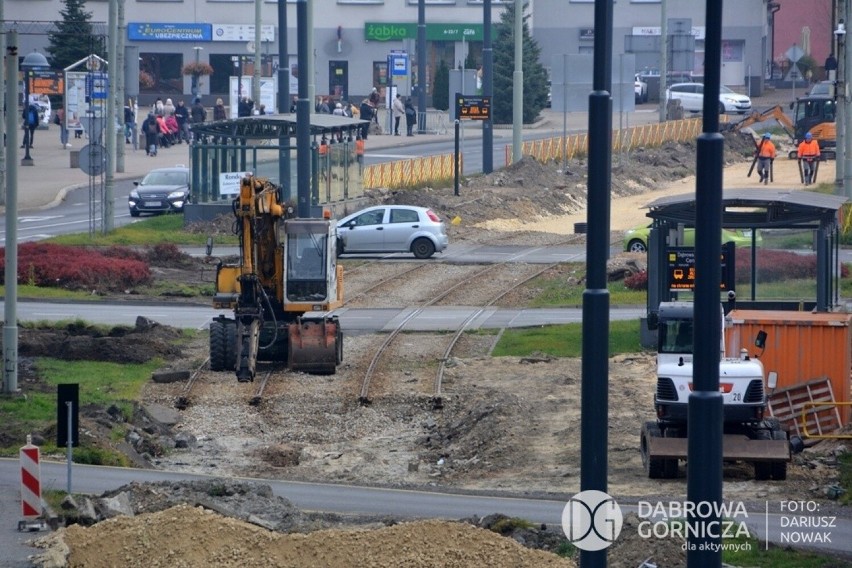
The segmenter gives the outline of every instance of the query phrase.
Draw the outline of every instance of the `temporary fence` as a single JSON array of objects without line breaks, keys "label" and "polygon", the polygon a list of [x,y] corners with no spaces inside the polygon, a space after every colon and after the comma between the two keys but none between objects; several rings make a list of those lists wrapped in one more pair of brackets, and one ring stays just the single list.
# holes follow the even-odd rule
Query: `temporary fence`
[{"label": "temporary fence", "polygon": [[[612,132],[612,152],[628,151],[640,147],[656,147],[668,142],[693,140],[701,133],[702,121],[699,117],[638,126]],[[542,163],[565,160],[586,155],[588,151],[588,133],[581,133],[564,137],[560,136],[523,142],[521,156],[529,156]],[[512,146],[508,144],[505,148],[506,165],[512,164]]]},{"label": "temporary fence", "polygon": [[[454,175],[454,163],[453,154],[443,154],[377,164],[364,167],[362,181],[364,189],[409,187],[417,185],[452,179]],[[459,170],[463,170],[463,156],[459,154]]]}]

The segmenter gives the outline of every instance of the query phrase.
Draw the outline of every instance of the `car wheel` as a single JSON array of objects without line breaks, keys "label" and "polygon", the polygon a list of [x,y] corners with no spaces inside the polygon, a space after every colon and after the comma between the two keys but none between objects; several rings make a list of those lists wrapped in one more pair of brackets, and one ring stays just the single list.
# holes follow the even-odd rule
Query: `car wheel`
[{"label": "car wheel", "polygon": [[726,111],[725,108],[724,104],[720,102],[719,105],[719,113],[721,114],[725,114]]},{"label": "car wheel", "polygon": [[130,211],[130,215],[133,217],[138,217],[140,216],[140,212],[136,210],[131,209]]},{"label": "car wheel", "polygon": [[644,242],[638,239],[634,239],[629,242],[627,248],[628,252],[646,252],[647,248]]},{"label": "car wheel", "polygon": [[336,253],[337,257],[340,257],[344,252],[344,244],[342,239],[338,238],[337,241]]},{"label": "car wheel", "polygon": [[435,245],[427,238],[417,238],[412,244],[411,251],[417,259],[427,259],[433,255],[435,251]]}]

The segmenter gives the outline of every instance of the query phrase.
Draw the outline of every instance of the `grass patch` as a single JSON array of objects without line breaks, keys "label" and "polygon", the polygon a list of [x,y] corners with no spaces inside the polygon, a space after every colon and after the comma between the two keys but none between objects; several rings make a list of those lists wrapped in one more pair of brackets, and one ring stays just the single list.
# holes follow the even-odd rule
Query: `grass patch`
[{"label": "grass patch", "polygon": [[[770,544],[768,550],[765,544],[754,538],[738,538],[724,539],[723,543],[727,548],[723,550],[722,557],[723,562],[736,566],[784,568],[838,568],[848,565],[847,561],[830,556],[816,553],[796,550],[785,547],[780,547]],[[739,550],[732,549],[732,545]]]},{"label": "grass patch", "polygon": [[[574,307],[581,306],[585,287],[581,285],[570,285],[566,283],[567,275],[564,274],[557,278],[538,278],[528,282],[527,287],[541,290],[529,303],[530,307]],[[607,287],[610,292],[610,305],[644,305],[646,301],[646,290],[629,290],[622,281],[609,282]],[[570,275],[578,279],[585,275],[585,265],[578,263],[572,263],[568,265]]]},{"label": "grass patch", "polygon": [[[89,361],[71,361],[48,358],[38,358],[36,364],[39,377],[48,387],[41,390],[34,389],[27,393],[27,397],[0,398],[0,416],[14,417],[14,432],[8,431],[9,439],[21,439],[31,432],[47,432],[55,426],[57,407],[56,385],[63,383],[76,383],[80,385],[79,396],[80,405],[118,406],[124,416],[128,417],[132,414],[133,401],[138,400],[143,386],[150,378],[151,373],[162,365],[161,361],[153,360],[143,364],[124,364]],[[79,447],[74,449],[75,462],[96,464],[125,465],[121,458],[110,452],[93,448]],[[20,444],[16,443],[13,447],[0,448],[0,456],[17,456]],[[46,434],[46,443],[41,449],[46,452],[57,451],[55,439]],[[12,424],[7,424],[7,428],[12,428]]]},{"label": "grass patch", "polygon": [[[507,329],[499,341],[492,354],[494,356],[527,356],[533,353],[542,353],[557,357],[580,357],[582,350],[582,323],[569,324],[520,329]],[[635,353],[643,350],[640,344],[640,322],[636,320],[618,320],[610,322],[609,349],[609,356],[625,353]]]},{"label": "grass patch", "polygon": [[[147,218],[115,229],[108,234],[97,234],[92,236],[87,233],[79,233],[56,236],[46,242],[76,246],[88,245],[93,246],[122,245],[127,246],[148,246],[158,243],[167,243],[179,245],[205,246],[208,235],[201,233],[190,233],[184,230],[184,217],[180,214],[165,214]],[[234,245],[238,244],[236,236],[214,236],[214,245]]]}]

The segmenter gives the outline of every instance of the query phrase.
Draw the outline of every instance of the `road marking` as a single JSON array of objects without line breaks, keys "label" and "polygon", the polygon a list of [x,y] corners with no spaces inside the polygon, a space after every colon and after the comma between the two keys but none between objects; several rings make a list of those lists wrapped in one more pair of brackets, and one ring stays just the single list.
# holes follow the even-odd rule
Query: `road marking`
[{"label": "road marking", "polygon": [[28,216],[26,217],[19,217],[17,222],[22,223],[40,222],[47,221],[53,219],[61,218],[63,216]]}]

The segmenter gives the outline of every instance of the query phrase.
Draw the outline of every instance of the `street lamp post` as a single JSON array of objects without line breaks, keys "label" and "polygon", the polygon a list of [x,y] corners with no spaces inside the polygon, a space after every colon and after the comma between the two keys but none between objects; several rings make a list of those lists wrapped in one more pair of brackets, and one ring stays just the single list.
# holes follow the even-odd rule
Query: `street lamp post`
[{"label": "street lamp post", "polygon": [[[45,69],[49,68],[48,62],[44,55],[38,52],[34,51],[25,56],[20,66],[24,73],[24,117],[26,117],[28,108],[30,104],[29,96],[30,96],[29,88],[32,74],[35,69]],[[25,149],[25,155],[21,161],[21,166],[34,166],[34,162],[30,154],[30,150],[33,140],[33,130],[25,122],[24,129],[23,145]]]},{"label": "street lamp post", "polygon": [[[192,97],[194,101],[199,95],[199,77],[198,72],[192,74]],[[200,46],[194,46],[193,48],[195,52],[195,68],[197,72],[200,57],[200,51],[204,49]]]}]

